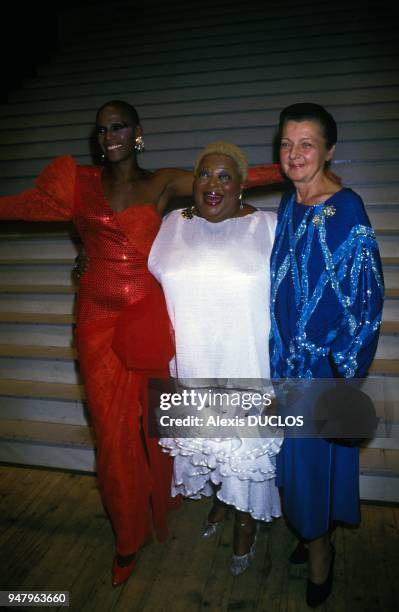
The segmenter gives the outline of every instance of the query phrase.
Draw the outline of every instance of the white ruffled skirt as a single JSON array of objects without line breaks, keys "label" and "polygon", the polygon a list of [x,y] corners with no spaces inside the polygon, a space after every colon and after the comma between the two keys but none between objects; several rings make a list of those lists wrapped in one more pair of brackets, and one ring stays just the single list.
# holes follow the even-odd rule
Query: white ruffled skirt
[{"label": "white ruffled skirt", "polygon": [[161,438],[159,442],[165,452],[174,457],[174,469],[172,485],[172,496],[180,494],[191,499],[199,499],[203,496],[211,496],[215,493],[212,485],[220,485],[215,495],[223,502],[251,515],[254,519],[269,522],[273,519],[281,516],[280,497],[275,483],[276,457],[281,448],[282,438],[235,438]]}]

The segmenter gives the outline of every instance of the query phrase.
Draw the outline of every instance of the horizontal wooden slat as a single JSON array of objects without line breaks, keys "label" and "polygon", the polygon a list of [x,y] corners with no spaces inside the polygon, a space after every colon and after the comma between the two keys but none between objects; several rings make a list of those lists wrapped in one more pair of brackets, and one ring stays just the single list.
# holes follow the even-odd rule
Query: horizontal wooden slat
[{"label": "horizontal wooden slat", "polygon": [[75,285],[50,285],[28,284],[21,285],[13,284],[0,284],[0,294],[4,293],[11,294],[21,293],[28,294],[34,293],[55,294],[71,294],[76,293],[77,289]]},{"label": "horizontal wooden slat", "polygon": [[[394,323],[399,321],[399,303],[398,298],[392,298],[386,297],[383,310],[383,323]],[[391,346],[395,352],[395,354],[387,356],[388,358],[399,356],[399,343],[396,339],[397,331],[396,335],[386,336],[388,342]]]},{"label": "horizontal wooden slat", "polygon": [[0,258],[0,266],[28,266],[35,265],[52,266],[61,265],[74,266],[74,258],[34,258]]},{"label": "horizontal wooden slat", "polygon": [[[21,355],[13,357],[7,356],[0,356],[0,378],[9,380],[33,381],[54,384],[80,385],[82,381],[76,361],[69,359],[54,359],[51,355],[34,357],[31,355],[25,357]],[[29,342],[27,338],[25,344]]]},{"label": "horizontal wooden slat", "polygon": [[379,228],[375,231],[377,238],[378,236],[383,237],[394,237],[398,235],[399,233],[399,229],[397,228]]},{"label": "horizontal wooden slat", "polygon": [[25,441],[34,441],[38,443],[59,444],[90,447],[94,447],[94,436],[91,428],[86,426],[44,422],[20,420],[12,420],[0,419],[0,439],[6,440]]},{"label": "horizontal wooden slat", "polygon": [[72,401],[70,400],[34,398],[30,397],[20,397],[0,396],[0,413],[2,419],[38,421],[44,421],[86,426],[89,424],[87,411],[83,402],[76,400]]},{"label": "horizontal wooden slat", "polygon": [[26,380],[4,379],[0,379],[0,395],[18,397],[27,397],[49,399],[55,399],[75,401],[84,401],[84,390],[83,385],[42,382]]},{"label": "horizontal wooden slat", "polygon": [[[396,335],[390,335],[384,334],[380,335],[376,353],[376,359],[399,359],[399,343]],[[384,310],[384,318],[386,317],[387,311],[387,303],[385,303]],[[399,317],[398,312],[394,313],[397,320]],[[395,320],[394,318],[391,320]]]},{"label": "horizontal wooden slat", "polygon": [[74,242],[80,239],[76,232],[72,223],[56,222],[44,222],[2,221],[0,225],[0,241],[4,240],[13,241],[20,241],[20,244],[15,247],[19,249],[24,246],[25,241],[36,240],[44,242],[43,249],[47,248],[49,243],[53,246],[52,241],[56,241],[57,246],[60,245],[64,246],[72,241]]},{"label": "horizontal wooden slat", "polygon": [[391,359],[375,359],[372,364],[370,368],[370,373],[375,374],[387,375],[394,376],[399,376],[399,360]]},{"label": "horizontal wooden slat", "polygon": [[[55,305],[60,304],[72,304],[75,299],[75,294],[77,290],[69,268],[66,269],[68,273],[62,274],[63,285],[60,281],[60,270],[51,266],[31,266],[20,265],[16,266],[0,266],[0,294],[2,304],[13,300],[17,303],[24,299],[37,303],[41,302]],[[3,309],[12,312],[13,308],[7,309]],[[46,285],[42,284],[45,279]]]},{"label": "horizontal wooden slat", "polygon": [[25,358],[55,360],[64,360],[71,361],[77,359],[77,352],[75,348],[71,347],[36,346],[38,345],[29,346],[25,345],[12,345],[0,344],[0,357]]},{"label": "horizontal wooden slat", "polygon": [[26,323],[37,324],[37,323],[49,325],[71,324],[75,322],[75,318],[73,315],[63,314],[28,313],[8,312],[0,312],[0,323]]},{"label": "horizontal wooden slat", "polygon": [[384,334],[395,334],[395,335],[399,334],[399,321],[383,321],[381,327],[381,333]]},{"label": "horizontal wooden slat", "polygon": [[73,324],[56,324],[52,323],[48,324],[40,323],[40,325],[33,323],[10,322],[10,321],[2,322],[0,317],[0,343],[7,344],[49,346],[54,346],[67,347],[71,346],[73,337]]},{"label": "horizontal wooden slat", "polygon": [[393,476],[399,476],[399,451],[395,449],[362,448],[360,451],[360,467],[361,473],[379,472],[383,473],[387,473]]},{"label": "horizontal wooden slat", "polygon": [[382,257],[382,261],[384,266],[388,266],[399,265],[399,257]]}]

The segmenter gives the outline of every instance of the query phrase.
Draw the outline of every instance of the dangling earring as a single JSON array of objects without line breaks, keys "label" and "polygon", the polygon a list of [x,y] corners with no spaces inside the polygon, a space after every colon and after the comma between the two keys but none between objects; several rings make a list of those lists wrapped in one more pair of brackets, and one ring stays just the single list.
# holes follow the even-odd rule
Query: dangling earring
[{"label": "dangling earring", "polygon": [[140,153],[144,151],[145,149],[144,140],[142,135],[141,134],[137,136],[135,141],[134,150],[137,152],[135,153]]},{"label": "dangling earring", "polygon": [[105,159],[105,153],[101,153],[100,158],[101,156],[101,161],[104,161]]},{"label": "dangling earring", "polygon": [[238,199],[239,199],[240,205],[240,206],[241,211],[244,207],[244,205],[242,201],[242,193],[240,193],[240,195]]}]

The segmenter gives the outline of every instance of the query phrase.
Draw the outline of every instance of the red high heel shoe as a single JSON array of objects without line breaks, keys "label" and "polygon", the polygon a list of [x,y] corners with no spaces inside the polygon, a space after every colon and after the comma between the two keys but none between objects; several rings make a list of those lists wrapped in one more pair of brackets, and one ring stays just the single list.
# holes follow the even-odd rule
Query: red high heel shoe
[{"label": "red high heel shoe", "polygon": [[134,557],[128,565],[124,566],[119,565],[118,560],[118,556],[115,556],[113,561],[112,568],[112,584],[114,587],[118,586],[122,584],[129,578],[135,567],[136,563],[136,559]]}]

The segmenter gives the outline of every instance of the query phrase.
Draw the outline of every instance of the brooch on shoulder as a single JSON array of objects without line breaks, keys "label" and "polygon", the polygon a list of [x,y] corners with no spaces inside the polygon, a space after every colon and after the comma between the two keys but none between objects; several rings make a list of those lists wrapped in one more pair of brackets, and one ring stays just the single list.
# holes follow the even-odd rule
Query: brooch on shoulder
[{"label": "brooch on shoulder", "polygon": [[334,216],[336,212],[336,208],[332,205],[326,205],[322,210],[320,214],[317,214],[313,217],[312,222],[314,225],[318,226],[322,223],[323,219],[323,215],[325,217],[330,217]]},{"label": "brooch on shoulder", "polygon": [[186,208],[181,211],[181,215],[184,219],[188,220],[193,218],[194,214],[195,206],[191,206],[191,207]]},{"label": "brooch on shoulder", "polygon": [[336,208],[332,205],[328,205],[324,207],[322,212],[326,217],[330,217],[335,215],[336,211]]}]

